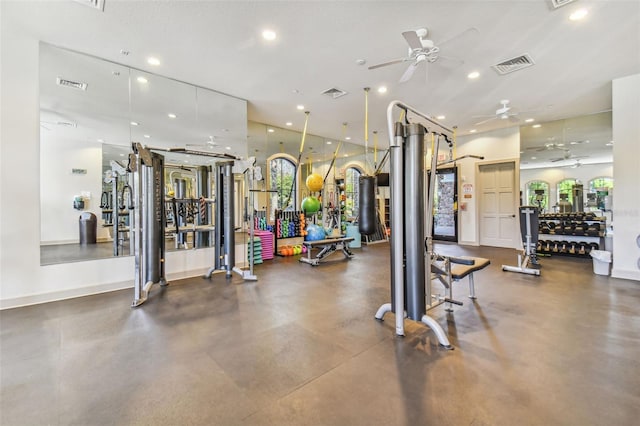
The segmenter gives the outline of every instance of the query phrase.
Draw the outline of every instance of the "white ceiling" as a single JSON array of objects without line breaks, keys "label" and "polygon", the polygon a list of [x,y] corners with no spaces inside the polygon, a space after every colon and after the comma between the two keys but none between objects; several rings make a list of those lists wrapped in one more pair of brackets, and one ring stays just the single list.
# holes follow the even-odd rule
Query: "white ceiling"
[{"label": "white ceiling", "polygon": [[[375,129],[386,143],[386,105],[395,98],[434,116],[445,114],[444,125],[457,127],[460,135],[475,127],[478,132],[515,125],[508,120],[493,120],[477,127],[478,116],[494,113],[502,99],[509,99],[514,110],[532,111],[517,118],[535,118],[539,123],[611,110],[611,80],[640,72],[640,1],[578,1],[554,10],[547,0],[497,1],[270,1],[105,1],[104,13],[73,1],[2,3],[2,13],[49,43],[216,90],[249,101],[248,119],[280,127],[291,120],[293,129],[303,130],[304,113],[295,109],[300,103],[310,112],[308,132],[337,140],[343,137],[342,122],[348,122],[348,135],[361,144],[364,139],[364,88],[369,86],[369,142]],[[478,35],[443,45],[441,54],[462,58],[465,64],[446,69],[439,61],[429,65],[428,81],[420,68],[408,83],[398,84],[406,63],[368,71],[367,66],[407,55],[407,44],[400,33],[427,26],[436,44],[474,27]],[[535,66],[500,77],[489,66],[526,52],[535,60]],[[320,92],[335,86],[350,94],[335,100]],[[573,23],[567,17],[577,8],[588,8],[587,18]],[[264,28],[273,29],[279,37],[272,43],[260,38]],[[147,65],[146,58],[152,55],[160,59],[160,66]],[[468,80],[467,73],[475,70],[481,73],[477,80]],[[381,96],[375,89],[383,84],[389,91]],[[544,140],[563,138],[562,133],[544,136]],[[367,60],[366,65],[355,64],[358,59]],[[539,139],[530,143],[540,146]],[[122,56],[121,49],[131,53]]]}]

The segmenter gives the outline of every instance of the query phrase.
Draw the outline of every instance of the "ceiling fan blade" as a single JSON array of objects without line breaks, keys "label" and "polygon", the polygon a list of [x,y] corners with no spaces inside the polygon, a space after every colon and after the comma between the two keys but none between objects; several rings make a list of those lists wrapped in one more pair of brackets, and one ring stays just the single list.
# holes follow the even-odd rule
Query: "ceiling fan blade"
[{"label": "ceiling fan blade", "polygon": [[406,31],[402,33],[402,34],[405,39],[412,50],[418,49],[422,49],[423,48],[422,43],[420,39],[415,31]]},{"label": "ceiling fan blade", "polygon": [[561,158],[555,158],[550,160],[550,162],[557,162],[561,161],[568,160],[568,159],[564,157],[559,157]]},{"label": "ceiling fan blade", "polygon": [[400,59],[395,59],[390,61],[378,64],[371,66],[368,67],[369,70],[375,69],[386,66],[400,63],[410,60],[407,58],[398,58]]},{"label": "ceiling fan blade", "polygon": [[490,118],[479,122],[475,123],[475,125],[480,125],[496,119],[499,118],[496,116],[494,116]]},{"label": "ceiling fan blade", "polygon": [[449,43],[454,42],[468,42],[470,38],[472,38],[479,35],[479,31],[476,27],[472,27],[450,38],[436,44],[440,47]]},{"label": "ceiling fan blade", "polygon": [[418,65],[418,62],[414,62],[408,67],[398,82],[403,83],[409,80],[412,76],[416,69]]}]

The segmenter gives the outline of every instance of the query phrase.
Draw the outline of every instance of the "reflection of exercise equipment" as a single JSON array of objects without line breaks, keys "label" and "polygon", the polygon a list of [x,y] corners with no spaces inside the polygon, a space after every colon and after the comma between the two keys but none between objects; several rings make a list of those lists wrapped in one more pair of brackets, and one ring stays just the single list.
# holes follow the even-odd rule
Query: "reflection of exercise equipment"
[{"label": "reflection of exercise equipment", "polygon": [[574,184],[572,188],[572,193],[573,205],[572,212],[584,212],[584,190],[582,184]]},{"label": "reflection of exercise equipment", "polygon": [[560,213],[568,213],[572,211],[572,206],[570,202],[568,200],[569,194],[565,193],[560,193],[559,196],[559,201],[557,205],[559,214]]},{"label": "reflection of exercise equipment", "polygon": [[[130,216],[134,206],[134,202],[131,196],[131,188],[128,183],[130,178],[127,168],[114,160],[110,161],[111,170],[104,182],[112,184],[112,192],[110,197],[105,197],[106,193],[103,193],[102,197],[103,205],[106,198],[108,202],[107,214],[106,218],[112,228],[113,244],[113,253],[115,257],[124,254],[123,249],[125,236],[129,231]],[[127,192],[129,196],[128,203],[124,202],[124,187],[128,188]],[[124,182],[121,190],[118,189],[120,182]],[[127,204],[128,204],[129,208],[127,212],[123,212]],[[129,250],[133,250],[132,246]]]},{"label": "reflection of exercise equipment", "polygon": [[535,194],[534,199],[539,211],[543,211],[545,206],[545,190],[543,189],[535,189],[534,192]]},{"label": "reflection of exercise equipment", "polygon": [[[406,313],[409,319],[422,322],[432,329],[441,345],[447,348],[452,348],[442,327],[425,312],[445,302],[460,304],[450,298],[440,297],[432,293],[432,271],[436,261],[451,259],[433,253],[432,240],[433,202],[434,190],[429,191],[427,207],[424,202],[424,157],[424,138],[426,129],[420,124],[393,123],[393,109],[396,105],[404,110],[413,112],[439,128],[445,133],[433,133],[431,165],[432,170],[438,169],[437,156],[440,138],[447,138],[452,131],[407,105],[394,101],[388,105],[387,116],[390,137],[391,241],[391,269],[392,303],[383,304],[375,314],[375,319],[382,320],[386,312],[395,311],[396,335],[404,336],[404,317],[406,300]],[[430,188],[434,188],[436,175],[432,172]],[[450,273],[446,279],[450,286],[453,282]],[[425,243],[427,250],[427,263],[425,259]],[[426,271],[425,263],[429,264],[429,272]]]},{"label": "reflection of exercise equipment", "polygon": [[[540,276],[539,264],[537,258],[536,249],[538,241],[538,231],[539,227],[538,220],[538,209],[534,206],[520,206],[519,210],[520,214],[520,226],[523,243],[523,253],[518,253],[518,266],[503,265],[502,268],[503,271],[515,272]],[[552,251],[558,251],[567,249],[566,245],[558,244],[560,245],[552,247]]]}]

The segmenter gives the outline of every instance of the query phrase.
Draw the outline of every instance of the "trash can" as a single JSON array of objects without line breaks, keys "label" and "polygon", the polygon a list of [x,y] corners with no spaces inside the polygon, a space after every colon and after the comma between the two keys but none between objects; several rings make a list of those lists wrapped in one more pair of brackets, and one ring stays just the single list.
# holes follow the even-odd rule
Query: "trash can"
[{"label": "trash can", "polygon": [[79,217],[79,242],[81,245],[92,244],[96,244],[97,240],[97,218],[95,214],[88,212],[83,212]]},{"label": "trash can", "polygon": [[353,241],[348,243],[348,247],[351,248],[360,248],[361,246],[361,234],[360,234],[358,225],[347,225],[346,228],[346,237],[354,237]]},{"label": "trash can", "polygon": [[593,259],[593,265],[594,273],[600,275],[609,275],[610,265],[612,260],[611,252],[607,251],[599,250],[591,250],[590,254]]}]

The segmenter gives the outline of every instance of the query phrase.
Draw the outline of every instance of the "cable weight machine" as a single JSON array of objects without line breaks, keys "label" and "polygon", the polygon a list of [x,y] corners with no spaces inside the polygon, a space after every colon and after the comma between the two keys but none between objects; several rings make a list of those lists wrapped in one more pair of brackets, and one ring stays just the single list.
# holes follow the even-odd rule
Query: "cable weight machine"
[{"label": "cable weight machine", "polygon": [[[433,251],[432,236],[433,211],[436,171],[438,166],[437,155],[441,138],[450,142],[453,131],[434,121],[424,114],[409,106],[398,101],[392,101],[387,108],[388,133],[390,138],[390,178],[391,248],[391,303],[383,304],[375,314],[375,319],[382,320],[386,312],[394,312],[396,335],[404,337],[404,322],[405,312],[409,319],[422,322],[433,331],[440,345],[448,349],[453,349],[444,330],[434,319],[427,315],[427,311],[443,303],[463,304],[450,298],[432,294],[432,266],[439,262],[455,262],[457,259],[439,255]],[[393,121],[393,111],[396,106],[404,111],[405,115],[409,111],[419,116],[438,129],[438,132],[428,130],[421,124],[405,124]],[[425,163],[424,136],[429,133],[433,134],[431,157],[431,173],[429,177],[429,188],[426,207],[424,197],[426,180],[424,176]],[[441,165],[464,158],[484,158],[479,156],[468,155],[441,163]]]},{"label": "cable weight machine", "polygon": [[223,158],[232,161],[224,161],[216,163],[216,199],[217,205],[215,219],[215,256],[214,265],[207,273],[205,278],[210,278],[215,271],[225,271],[228,278],[234,272],[238,273],[246,280],[258,280],[253,273],[253,258],[249,258],[250,270],[246,271],[235,266],[234,192],[234,183],[233,174],[234,160],[238,162],[240,167],[244,167],[244,162],[237,158],[226,154],[217,154],[186,150],[182,148],[165,149],[145,147],[138,143],[133,143],[127,170],[130,174],[133,197],[131,240],[135,262],[134,296],[132,307],[141,306],[147,299],[153,284],[168,285],[165,274],[165,235],[166,217],[165,213],[164,156],[154,151],[174,152],[211,157]]}]

